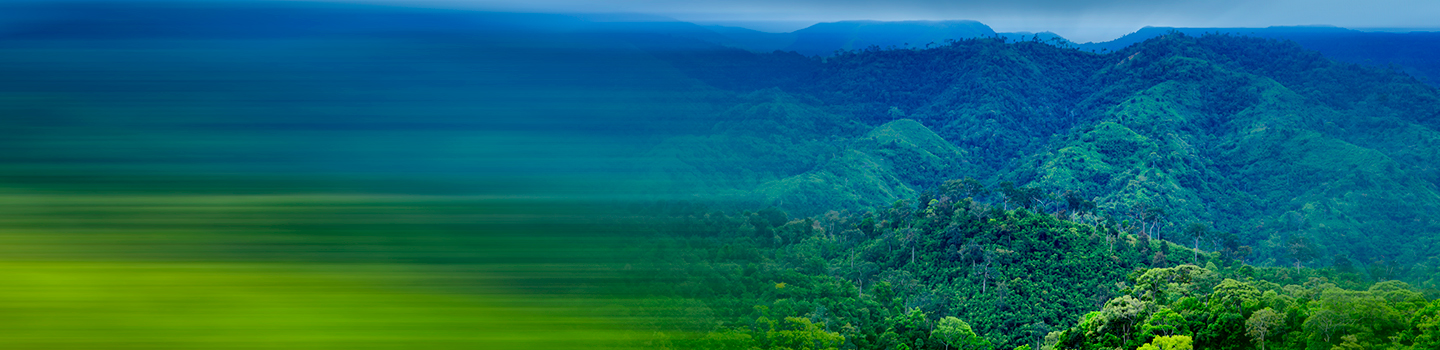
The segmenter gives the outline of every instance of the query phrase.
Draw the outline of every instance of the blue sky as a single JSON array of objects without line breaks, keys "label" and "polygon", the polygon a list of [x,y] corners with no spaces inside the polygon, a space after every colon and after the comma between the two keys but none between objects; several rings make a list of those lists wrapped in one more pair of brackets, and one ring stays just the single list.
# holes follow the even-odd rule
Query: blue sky
[{"label": "blue sky", "polygon": [[727,24],[768,31],[792,31],[814,23],[844,20],[931,20],[964,19],[982,21],[998,31],[1051,31],[1078,42],[1107,41],[1146,26],[1202,27],[1256,27],[1300,25],[1331,25],[1350,28],[1440,28],[1440,0],[1380,0],[1358,1],[1324,0],[1103,0],[1081,1],[1051,0],[895,0],[885,1],[835,0],[415,0],[369,0],[364,2],[508,11],[559,13],[640,13],[661,15],[702,24]]}]

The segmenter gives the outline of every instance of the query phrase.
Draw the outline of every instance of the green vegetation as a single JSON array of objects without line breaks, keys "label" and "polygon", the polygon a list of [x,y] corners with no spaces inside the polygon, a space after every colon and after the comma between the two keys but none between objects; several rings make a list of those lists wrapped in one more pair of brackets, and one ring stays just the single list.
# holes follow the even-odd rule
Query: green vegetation
[{"label": "green vegetation", "polygon": [[[1433,312],[1440,304],[1426,299],[1440,291],[1419,290],[1403,282],[1331,269],[1248,266],[1233,253],[1201,251],[1150,237],[1146,228],[1110,218],[1081,223],[1065,212],[1039,212],[1021,207],[1005,211],[1000,205],[952,196],[988,192],[973,180],[951,181],[921,206],[907,200],[858,214],[832,212],[814,217],[792,219],[776,208],[730,215],[691,207],[676,207],[654,224],[655,234],[639,260],[656,264],[646,289],[662,305],[682,305],[624,314],[628,317],[672,319],[652,326],[675,347],[791,349],[1012,349],[1239,349],[1424,348],[1435,332]],[[1026,193],[1026,187],[1001,192]]]}]

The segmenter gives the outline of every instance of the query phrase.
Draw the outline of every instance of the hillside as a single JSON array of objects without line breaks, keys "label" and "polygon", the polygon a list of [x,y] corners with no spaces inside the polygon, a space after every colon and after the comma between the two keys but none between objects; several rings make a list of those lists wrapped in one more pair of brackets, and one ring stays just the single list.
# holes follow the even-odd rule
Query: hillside
[{"label": "hillside", "polygon": [[831,209],[871,207],[917,196],[921,190],[938,185],[940,180],[966,173],[973,168],[964,153],[918,122],[902,119],[871,128],[816,106],[816,101],[806,101],[775,89],[766,89],[739,98],[744,100],[711,118],[721,121],[704,134],[670,137],[658,145],[647,155],[653,183],[670,187],[655,187],[659,194],[673,194],[710,200],[758,205],[777,205],[797,214],[815,215]]},{"label": "hillside", "polygon": [[967,173],[970,168],[966,155],[924,126],[912,120],[902,119],[881,125],[859,138],[833,158],[805,173],[762,184],[754,190],[763,197],[762,203],[771,203],[802,215],[815,215],[831,208],[853,208],[872,207],[919,196],[917,189],[932,188],[939,185],[938,179],[948,178]]},{"label": "hillside", "polygon": [[[1248,248],[1253,262],[1273,265],[1326,264],[1338,255],[1365,262],[1398,263],[1416,271],[1429,271],[1431,265],[1415,265],[1438,252],[1423,232],[1432,232],[1437,218],[1428,209],[1440,203],[1430,154],[1418,145],[1433,144],[1440,103],[1435,89],[1398,72],[1332,61],[1292,43],[1221,35],[1194,37],[1175,33],[1104,55],[1030,42],[1011,43],[992,39],[967,40],[929,50],[876,50],[852,52],[823,60],[787,61],[808,67],[789,77],[771,77],[788,93],[809,95],[856,121],[875,126],[901,116],[918,122],[966,153],[974,166],[965,176],[1037,187],[1055,196],[1070,190],[1100,204],[1100,213],[1144,223],[1158,237],[1200,244],[1215,250]],[[1180,232],[1191,222],[1206,223],[1235,236],[1192,237]],[[869,202],[891,201],[890,194],[876,194]],[[869,173],[863,184],[886,183]],[[683,70],[693,61],[671,60]],[[776,201],[769,202],[794,210],[798,207]],[[1050,201],[1046,211],[1062,210]],[[825,176],[811,174],[812,184]]]},{"label": "hillside", "polygon": [[1433,86],[1440,86],[1440,55],[1440,33],[1419,31],[1402,33],[1380,32],[1368,32],[1328,26],[1310,26],[1288,27],[1281,26],[1261,28],[1195,28],[1145,27],[1135,32],[1111,41],[1076,45],[1082,50],[1107,52],[1120,50],[1146,40],[1173,32],[1179,32],[1191,36],[1201,36],[1207,34],[1225,34],[1294,41],[1306,49],[1318,51],[1327,57],[1338,61],[1376,66],[1399,65],[1407,73]]}]

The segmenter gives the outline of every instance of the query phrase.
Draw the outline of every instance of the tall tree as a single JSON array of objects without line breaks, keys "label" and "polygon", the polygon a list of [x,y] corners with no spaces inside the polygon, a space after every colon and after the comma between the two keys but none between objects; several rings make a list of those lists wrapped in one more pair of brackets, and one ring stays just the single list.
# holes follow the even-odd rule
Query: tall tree
[{"label": "tall tree", "polygon": [[1246,327],[1246,334],[1253,338],[1260,346],[1261,350],[1265,350],[1265,340],[1279,330],[1283,324],[1284,318],[1272,309],[1268,307],[1255,312],[1245,323]]},{"label": "tall tree", "polygon": [[1101,312],[1106,318],[1106,319],[1119,324],[1122,328],[1122,336],[1128,340],[1132,328],[1138,321],[1145,308],[1145,303],[1128,295],[1124,295],[1107,302]]},{"label": "tall tree", "polygon": [[971,326],[962,320],[952,316],[947,316],[939,321],[935,329],[931,335],[945,345],[947,350],[952,347],[958,350],[974,350],[987,349],[991,347],[989,341],[975,333]]},{"label": "tall tree", "polygon": [[1202,238],[1210,236],[1210,230],[1207,224],[1195,222],[1197,223],[1192,223],[1186,228],[1185,232],[1193,238],[1195,243],[1193,248],[1195,252],[1194,261],[1199,262],[1199,255],[1200,251],[1198,245]]},{"label": "tall tree", "polygon": [[1288,257],[1294,259],[1295,263],[1295,268],[1300,268],[1303,262],[1314,260],[1318,255],[1308,238],[1298,235],[1291,236],[1286,245],[1286,252]]},{"label": "tall tree", "polygon": [[975,268],[977,263],[982,260],[986,253],[983,247],[976,242],[976,239],[969,239],[957,250],[962,259],[972,262],[972,270]]},{"label": "tall tree", "polygon": [[1311,313],[1302,326],[1305,330],[1322,336],[1325,342],[1330,342],[1332,333],[1337,329],[1347,323],[1344,315],[1328,309],[1322,309]]},{"label": "tall tree", "polygon": [[1166,307],[1162,308],[1150,315],[1142,326],[1142,334],[1154,336],[1171,336],[1175,334],[1186,327],[1186,321],[1184,317],[1170,308]]}]

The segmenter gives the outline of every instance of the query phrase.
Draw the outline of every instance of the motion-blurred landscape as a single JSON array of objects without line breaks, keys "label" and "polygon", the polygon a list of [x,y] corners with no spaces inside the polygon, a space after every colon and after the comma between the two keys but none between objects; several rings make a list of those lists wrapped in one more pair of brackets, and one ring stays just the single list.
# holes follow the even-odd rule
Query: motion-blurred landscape
[{"label": "motion-blurred landscape", "polygon": [[9,348],[350,348],[1065,349],[1436,348],[1440,342],[1440,167],[1440,33],[1376,32],[1333,27],[1201,28],[1148,27],[1110,42],[1075,43],[1051,32],[998,32],[977,21],[839,21],[780,34],[645,15],[545,14],[307,2],[110,2],[10,2],[0,7],[0,186],[0,343]]}]

